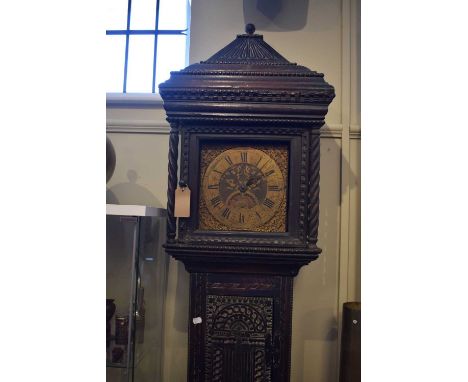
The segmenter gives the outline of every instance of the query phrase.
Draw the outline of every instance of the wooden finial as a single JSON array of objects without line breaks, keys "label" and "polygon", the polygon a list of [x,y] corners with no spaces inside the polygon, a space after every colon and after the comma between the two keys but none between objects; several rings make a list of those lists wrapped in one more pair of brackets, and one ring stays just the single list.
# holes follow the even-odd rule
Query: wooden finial
[{"label": "wooden finial", "polygon": [[251,23],[247,23],[245,28],[245,32],[250,35],[253,35],[256,29],[255,30],[255,25]]}]

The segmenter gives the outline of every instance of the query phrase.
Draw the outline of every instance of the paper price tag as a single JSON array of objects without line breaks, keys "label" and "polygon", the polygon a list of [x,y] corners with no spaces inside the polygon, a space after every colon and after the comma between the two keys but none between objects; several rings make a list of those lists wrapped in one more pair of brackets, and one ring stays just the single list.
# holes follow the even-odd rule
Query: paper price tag
[{"label": "paper price tag", "polygon": [[188,187],[178,187],[175,191],[175,200],[174,217],[190,217],[190,196],[191,192]]}]

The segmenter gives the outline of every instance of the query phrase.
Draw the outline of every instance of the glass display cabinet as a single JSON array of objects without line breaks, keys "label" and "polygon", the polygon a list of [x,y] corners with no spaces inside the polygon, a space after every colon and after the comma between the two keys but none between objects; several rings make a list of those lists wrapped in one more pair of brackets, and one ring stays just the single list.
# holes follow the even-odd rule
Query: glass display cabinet
[{"label": "glass display cabinet", "polygon": [[163,330],[163,312],[168,263],[168,259],[161,246],[165,239],[166,209],[141,206],[107,204],[106,233],[107,237],[106,258],[106,376],[107,382],[136,382],[157,381],[161,379],[161,373]]}]

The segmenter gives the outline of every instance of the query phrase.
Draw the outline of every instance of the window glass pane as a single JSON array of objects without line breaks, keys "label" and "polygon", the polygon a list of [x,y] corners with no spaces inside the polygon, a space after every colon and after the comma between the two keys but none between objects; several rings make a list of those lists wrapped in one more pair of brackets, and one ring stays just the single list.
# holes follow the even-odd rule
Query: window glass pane
[{"label": "window glass pane", "polygon": [[106,74],[106,92],[122,92],[123,90],[124,69],[125,53],[125,36],[106,36]]},{"label": "window glass pane", "polygon": [[156,87],[162,82],[166,81],[170,76],[170,72],[180,70],[186,66],[186,36],[182,35],[161,35],[158,39],[157,64],[156,67]]},{"label": "window glass pane", "polygon": [[132,0],[132,4],[130,25],[131,29],[155,29],[156,11],[156,0]]},{"label": "window glass pane", "polygon": [[128,57],[127,80],[127,92],[152,92],[153,67],[154,47],[154,36],[140,35],[135,36],[130,36]]},{"label": "window glass pane", "polygon": [[128,0],[106,0],[106,29],[109,30],[116,30],[114,29],[121,30],[126,29],[127,22],[127,18]]},{"label": "window glass pane", "polygon": [[160,0],[159,13],[159,22],[158,29],[179,29],[179,30],[187,28],[187,22],[188,0]]}]

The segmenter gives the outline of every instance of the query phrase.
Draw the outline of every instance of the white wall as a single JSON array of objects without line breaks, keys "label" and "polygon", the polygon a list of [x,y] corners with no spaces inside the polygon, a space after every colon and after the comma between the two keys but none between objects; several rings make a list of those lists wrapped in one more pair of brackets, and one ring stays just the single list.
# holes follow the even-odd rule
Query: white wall
[{"label": "white wall", "polygon": [[[340,317],[342,302],[360,299],[360,125],[359,2],[352,0],[193,0],[190,63],[205,59],[234,39],[236,34],[243,33],[244,25],[250,21],[257,26],[257,32],[264,35],[265,40],[289,60],[324,73],[327,81],[334,86],[337,95],[331,105],[321,143],[321,177],[319,245],[324,251],[318,260],[302,268],[294,283],[294,295],[291,373],[291,382],[334,382],[338,381]],[[114,176],[108,183],[108,200],[120,203],[148,204],[165,207],[167,176],[168,129],[160,103],[154,102],[149,106],[134,108],[107,108],[107,130],[116,150],[117,164]],[[186,381],[187,353],[188,275],[182,265],[170,259],[165,318],[164,382]]]}]

